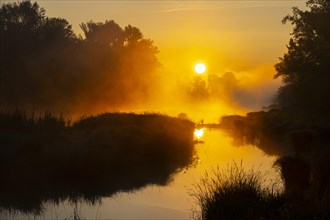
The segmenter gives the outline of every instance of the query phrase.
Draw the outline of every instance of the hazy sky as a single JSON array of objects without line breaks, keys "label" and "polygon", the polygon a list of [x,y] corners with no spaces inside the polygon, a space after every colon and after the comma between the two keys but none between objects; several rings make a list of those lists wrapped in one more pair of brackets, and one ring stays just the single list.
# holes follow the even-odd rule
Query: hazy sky
[{"label": "hazy sky", "polygon": [[[243,88],[243,96],[238,97],[248,103],[256,101],[256,106],[262,106],[267,103],[259,100],[266,100],[270,95],[275,93],[280,84],[280,80],[272,80],[275,73],[273,66],[285,52],[292,28],[290,24],[282,25],[282,18],[292,12],[292,7],[297,6],[301,8],[305,7],[305,1],[280,1],[276,0],[242,1],[169,1],[165,0],[157,1],[138,1],[115,1],[111,0],[97,1],[86,0],[82,1],[54,1],[46,0],[37,2],[45,8],[48,17],[59,17],[67,19],[77,34],[81,32],[79,27],[80,23],[92,20],[96,22],[102,22],[112,19],[123,27],[130,24],[139,28],[146,38],[152,39],[160,51],[158,57],[163,66],[162,71],[165,85],[171,88],[176,85],[191,80],[195,75],[193,68],[194,64],[199,61],[205,62],[207,66],[207,74],[216,74],[220,75],[226,72],[233,72],[240,81],[240,88]],[[170,104],[174,105],[170,97]]]},{"label": "hazy sky", "polygon": [[208,65],[209,71],[220,71],[229,70],[241,71],[247,68],[252,68],[256,65],[274,63],[286,50],[285,45],[288,41],[291,29],[290,25],[282,25],[281,21],[284,16],[291,12],[293,6],[304,7],[305,1],[214,1],[169,1],[165,0],[159,1],[115,1],[111,0],[99,1],[38,1],[40,5],[46,9],[48,16],[65,18],[70,22],[77,33],[81,33],[79,24],[90,20],[97,21],[114,20],[123,27],[130,24],[139,28],[144,33],[145,37],[152,39],[160,50],[159,59],[170,70],[176,69],[182,71],[189,71],[195,60],[204,60]]},{"label": "hazy sky", "polygon": [[[61,1],[38,0],[39,5],[45,9],[47,17],[58,17],[66,19],[73,27],[74,31],[78,34],[82,34],[79,24],[92,20],[96,22],[103,22],[107,20],[113,20],[123,27],[129,24],[138,27],[146,38],[151,38],[159,49],[158,58],[162,65],[159,76],[166,91],[160,94],[159,89],[153,93],[159,96],[154,98],[154,106],[138,107],[129,110],[135,111],[139,109],[157,111],[175,115],[181,112],[185,112],[189,115],[198,115],[194,118],[203,118],[206,112],[214,112],[214,120],[221,114],[225,114],[229,111],[233,114],[253,110],[257,110],[270,103],[280,85],[280,79],[274,81],[273,77],[275,73],[274,66],[285,52],[292,28],[290,24],[282,25],[282,18],[292,12],[292,7],[305,8],[305,1],[286,1],[272,0],[246,1],[170,1],[166,0],[132,1],[123,1],[107,0],[99,1],[85,0]],[[187,86],[197,76],[193,68],[197,61],[203,61],[207,67],[206,74],[202,75],[206,81],[211,74],[221,77],[225,73],[231,72],[237,80],[236,84],[227,89],[225,96],[220,102],[197,104],[195,99],[184,101],[178,97],[185,92],[181,89]],[[227,109],[225,103],[235,103],[234,108]],[[196,105],[204,108],[197,111]],[[229,87],[226,85],[219,85],[219,87]],[[113,109],[101,109],[104,111]],[[240,112],[234,112],[235,108]],[[191,108],[186,105],[191,104]]]}]

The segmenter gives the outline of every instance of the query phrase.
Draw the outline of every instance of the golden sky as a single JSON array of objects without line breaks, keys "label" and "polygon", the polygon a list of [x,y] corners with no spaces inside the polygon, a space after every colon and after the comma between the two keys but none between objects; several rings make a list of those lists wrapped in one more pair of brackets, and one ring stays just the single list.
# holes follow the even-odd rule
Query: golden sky
[{"label": "golden sky", "polygon": [[48,16],[65,18],[72,24],[75,31],[80,34],[79,24],[91,20],[96,21],[114,20],[123,27],[129,24],[137,27],[144,33],[145,37],[152,39],[160,50],[159,58],[163,64],[169,64],[185,69],[198,59],[207,61],[210,71],[222,71],[228,69],[244,70],[245,68],[264,63],[274,63],[286,50],[285,45],[288,41],[291,29],[290,25],[282,25],[281,21],[284,16],[291,12],[293,6],[303,7],[306,1],[284,1],[272,0],[250,1],[163,1],[115,1],[111,0],[103,1],[50,1],[38,1],[41,6],[45,8]]},{"label": "golden sky", "polygon": [[[232,72],[239,81],[234,98],[238,107],[247,111],[257,109],[268,103],[263,100],[269,100],[270,95],[275,94],[280,84],[280,80],[272,80],[275,73],[273,66],[286,51],[286,45],[289,40],[292,28],[289,24],[283,25],[281,21],[287,14],[291,13],[293,7],[305,8],[305,1],[288,1],[272,0],[246,1],[196,1],[170,1],[166,0],[142,1],[138,0],[132,1],[117,1],[113,0],[95,1],[90,0],[58,1],[43,0],[38,2],[46,11],[46,16],[65,18],[72,25],[75,32],[81,34],[79,24],[88,21],[102,22],[112,19],[122,27],[130,24],[139,28],[146,38],[151,38],[159,49],[158,58],[162,65],[161,71],[163,83],[171,91],[171,95],[164,95],[156,100],[162,100],[162,104],[176,110],[164,109],[165,113],[176,114],[182,111],[197,115],[196,110],[192,113],[185,109],[177,108],[172,98],[182,91],[173,89],[175,86],[189,82],[197,76],[194,70],[194,64],[199,61],[205,62],[207,68],[206,74],[215,74],[220,76],[227,72]],[[217,108],[211,107],[200,110],[202,115],[214,108],[214,118],[218,117],[220,111],[229,111],[222,102]],[[176,100],[178,106],[182,105],[182,100]],[[196,103],[192,102],[192,109],[195,110]],[[157,111],[157,107],[152,107]]]}]

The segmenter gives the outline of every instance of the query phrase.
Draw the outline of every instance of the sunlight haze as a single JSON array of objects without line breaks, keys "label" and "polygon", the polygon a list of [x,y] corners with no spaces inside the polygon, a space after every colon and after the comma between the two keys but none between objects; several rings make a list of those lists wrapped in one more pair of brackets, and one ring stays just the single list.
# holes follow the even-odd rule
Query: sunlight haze
[{"label": "sunlight haze", "polygon": [[[224,100],[220,103],[203,103],[203,106],[214,106],[208,110],[213,119],[218,118],[220,108],[226,108],[237,112],[242,112],[252,109],[259,109],[269,104],[269,100],[279,86],[279,81],[274,81],[273,76],[275,72],[273,66],[286,50],[285,46],[290,36],[290,27],[281,23],[282,18],[289,13],[293,6],[304,6],[304,1],[60,1],[39,1],[40,5],[46,9],[47,14],[51,17],[61,17],[67,19],[73,26],[74,32],[82,34],[78,24],[88,21],[102,22],[112,19],[123,27],[130,24],[139,28],[146,38],[152,39],[159,50],[158,58],[161,64],[160,74],[165,94],[157,94],[155,100],[162,100],[160,104],[153,101],[147,105],[133,106],[127,106],[126,110],[141,111],[156,111],[175,115],[184,111],[196,121],[202,118],[194,111],[181,109],[180,106],[184,99],[181,88],[194,78],[194,73],[191,67],[198,60],[204,60],[207,64],[208,73],[220,76],[227,72],[232,72],[244,87],[239,89],[248,91],[244,96],[250,99],[254,97],[253,105],[244,105],[244,99],[240,94],[238,100]],[[264,81],[269,85],[264,93],[259,90],[259,94],[254,94],[253,87],[261,88]],[[176,98],[183,98],[175,101],[168,92],[173,94]],[[195,102],[192,106],[200,105]],[[110,109],[105,107],[105,111]],[[217,109],[212,113],[212,109]],[[221,110],[222,114],[227,114]]]},{"label": "sunlight haze", "polygon": [[0,219],[133,219],[185,219],[198,220],[221,219],[311,219],[330,219],[330,174],[330,74],[330,0],[176,0],[25,0],[19,1],[1,0],[0,8],[0,174],[5,181],[0,181]]}]

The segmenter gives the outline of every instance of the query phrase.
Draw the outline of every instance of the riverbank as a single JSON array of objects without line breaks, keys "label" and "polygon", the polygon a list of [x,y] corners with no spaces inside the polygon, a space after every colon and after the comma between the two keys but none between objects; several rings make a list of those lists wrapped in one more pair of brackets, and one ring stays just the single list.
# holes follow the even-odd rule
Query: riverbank
[{"label": "riverbank", "polygon": [[165,185],[170,182],[173,174],[193,164],[195,157],[195,153],[193,139],[194,123],[188,121],[157,114],[107,113],[83,118],[76,122],[71,124],[62,117],[49,114],[38,117],[32,115],[28,116],[22,112],[17,111],[0,115],[0,173],[4,180],[0,184],[0,205],[1,209],[33,213],[38,213],[42,212],[44,202],[50,201],[56,203],[65,200],[77,201],[82,200],[93,204],[103,197],[109,197],[120,191],[132,191],[150,184]]}]

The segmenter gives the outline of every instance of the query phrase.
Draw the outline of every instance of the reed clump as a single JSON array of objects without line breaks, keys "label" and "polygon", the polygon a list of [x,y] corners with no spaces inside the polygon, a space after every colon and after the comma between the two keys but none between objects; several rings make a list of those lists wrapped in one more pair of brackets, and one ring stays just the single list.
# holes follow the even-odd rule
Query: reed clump
[{"label": "reed clump", "polygon": [[195,218],[199,220],[234,219],[272,219],[272,216],[275,215],[281,200],[280,190],[273,185],[272,187],[267,187],[266,184],[265,174],[253,169],[247,170],[244,169],[242,163],[238,164],[234,162],[224,170],[220,170],[219,167],[212,169],[210,174],[206,173],[199,183],[194,186],[190,193],[195,199],[200,208],[200,213]]}]

